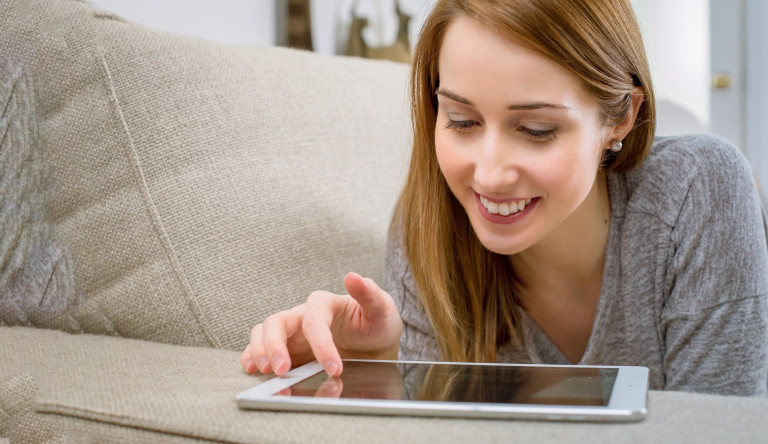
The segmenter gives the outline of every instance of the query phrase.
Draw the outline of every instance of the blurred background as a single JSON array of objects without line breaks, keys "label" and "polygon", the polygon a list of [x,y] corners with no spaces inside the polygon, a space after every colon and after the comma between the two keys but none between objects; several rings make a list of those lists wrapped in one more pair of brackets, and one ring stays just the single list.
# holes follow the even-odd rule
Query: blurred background
[{"label": "blurred background", "polygon": [[[734,142],[747,155],[759,184],[768,184],[768,82],[768,19],[768,0],[632,0],[646,43],[660,110],[665,119],[658,122],[658,135],[704,132],[718,134]],[[222,42],[247,45],[279,45],[311,50],[323,54],[341,54],[405,61],[421,26],[435,0],[165,0],[90,0],[93,4],[130,20],[155,28]]]}]

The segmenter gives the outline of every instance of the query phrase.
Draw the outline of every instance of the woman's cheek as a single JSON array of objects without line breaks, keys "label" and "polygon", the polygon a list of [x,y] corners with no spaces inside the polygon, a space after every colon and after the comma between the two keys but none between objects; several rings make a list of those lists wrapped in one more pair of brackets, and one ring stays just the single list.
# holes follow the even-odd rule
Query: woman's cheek
[{"label": "woman's cheek", "polygon": [[446,143],[437,144],[436,152],[438,163],[442,173],[452,190],[456,192],[454,188],[458,183],[462,181],[462,176],[466,174],[468,167],[466,160],[462,158],[460,151],[456,149],[453,145]]}]

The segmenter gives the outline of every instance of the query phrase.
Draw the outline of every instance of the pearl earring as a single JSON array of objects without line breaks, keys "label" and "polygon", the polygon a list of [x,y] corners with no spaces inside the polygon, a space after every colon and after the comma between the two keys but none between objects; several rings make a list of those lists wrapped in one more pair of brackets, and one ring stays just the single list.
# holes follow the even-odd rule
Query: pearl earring
[{"label": "pearl earring", "polygon": [[618,153],[623,148],[623,144],[621,141],[617,141],[616,143],[612,145],[610,149],[615,153]]}]

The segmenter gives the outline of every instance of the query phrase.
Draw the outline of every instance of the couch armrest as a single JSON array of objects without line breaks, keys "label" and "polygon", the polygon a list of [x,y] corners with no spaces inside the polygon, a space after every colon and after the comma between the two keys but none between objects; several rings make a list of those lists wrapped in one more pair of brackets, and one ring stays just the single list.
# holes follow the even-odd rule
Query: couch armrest
[{"label": "couch armrest", "polygon": [[32,374],[39,386],[34,408],[50,421],[96,440],[116,442],[156,437],[158,441],[192,439],[231,442],[315,442],[319,443],[360,442],[501,442],[513,437],[544,442],[757,442],[768,436],[768,424],[765,420],[768,399],[729,397],[673,392],[650,392],[648,419],[638,423],[614,424],[559,423],[520,421],[382,417],[377,416],[241,411],[233,401],[236,393],[257,383],[264,378],[246,375],[240,368],[238,352],[163,344],[130,339],[87,335],[72,335],[60,332],[20,327],[2,327],[0,333],[4,345],[0,350],[0,382],[21,374]]}]

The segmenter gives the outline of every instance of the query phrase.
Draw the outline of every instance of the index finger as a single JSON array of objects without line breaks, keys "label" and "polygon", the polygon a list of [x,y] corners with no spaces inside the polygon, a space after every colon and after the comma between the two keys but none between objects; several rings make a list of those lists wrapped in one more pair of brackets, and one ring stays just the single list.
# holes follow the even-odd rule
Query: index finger
[{"label": "index finger", "polygon": [[316,292],[311,294],[306,303],[307,307],[302,324],[304,334],[314,354],[316,359],[330,376],[337,376],[341,374],[342,368],[341,358],[337,348],[330,328],[334,320],[344,309],[350,298],[326,292]]}]

